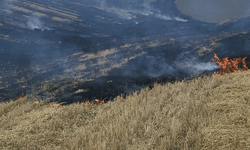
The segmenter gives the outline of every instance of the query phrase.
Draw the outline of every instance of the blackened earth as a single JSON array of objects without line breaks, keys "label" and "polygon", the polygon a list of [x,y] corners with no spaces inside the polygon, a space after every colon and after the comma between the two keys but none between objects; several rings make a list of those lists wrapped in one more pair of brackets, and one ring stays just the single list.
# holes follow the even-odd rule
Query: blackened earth
[{"label": "blackened earth", "polygon": [[[75,0],[71,1],[55,1],[27,0],[25,1],[14,1],[10,3],[5,3],[5,7],[0,7],[0,101],[8,101],[28,94],[31,100],[43,100],[47,102],[53,101],[69,103],[80,101],[99,99],[107,101],[119,95],[126,95],[144,88],[152,88],[155,82],[162,84],[179,80],[190,79],[198,76],[211,74],[217,69],[198,69],[194,66],[203,63],[207,64],[212,63],[213,54],[217,53],[220,58],[227,57],[245,57],[250,55],[250,48],[249,17],[221,24],[210,24],[197,21],[180,13],[175,7],[174,1],[162,2],[158,1],[151,3],[153,10],[144,12],[139,1],[132,6],[127,2],[124,7],[117,5],[112,1],[107,1],[106,6],[101,6],[95,0],[93,3]],[[159,18],[159,9],[162,15],[170,15],[170,19]],[[179,17],[185,20],[179,21],[174,18]],[[168,12],[163,6],[165,5],[169,7]],[[248,56],[247,61],[248,66],[250,61]]]}]

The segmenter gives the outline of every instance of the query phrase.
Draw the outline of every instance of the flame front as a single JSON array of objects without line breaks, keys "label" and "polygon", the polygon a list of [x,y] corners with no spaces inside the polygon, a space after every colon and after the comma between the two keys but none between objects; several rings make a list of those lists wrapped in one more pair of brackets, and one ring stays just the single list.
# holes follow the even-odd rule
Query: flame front
[{"label": "flame front", "polygon": [[217,63],[220,67],[220,70],[216,73],[221,75],[233,72],[240,71],[249,70],[249,69],[246,64],[246,62],[245,62],[247,57],[241,58],[236,58],[230,59],[227,57],[221,59],[217,56],[218,55],[214,53],[214,57],[213,61],[216,61]]},{"label": "flame front", "polygon": [[23,97],[16,97],[16,100],[20,100],[19,101],[23,99]]},{"label": "flame front", "polygon": [[[88,102],[90,101],[83,102],[83,105],[86,106],[91,106],[89,105],[93,106],[95,104],[100,105],[104,104],[105,100],[104,102],[104,98],[103,100],[95,99],[95,102]],[[79,104],[81,104],[80,102]]]}]

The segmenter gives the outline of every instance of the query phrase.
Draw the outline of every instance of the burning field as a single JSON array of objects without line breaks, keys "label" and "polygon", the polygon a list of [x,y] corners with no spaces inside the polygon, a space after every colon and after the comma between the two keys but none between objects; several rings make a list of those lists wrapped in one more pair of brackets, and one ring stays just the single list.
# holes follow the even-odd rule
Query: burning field
[{"label": "burning field", "polygon": [[[152,88],[155,82],[165,83],[189,79],[202,75],[210,75],[218,69],[220,65],[212,60],[214,51],[220,57],[242,57],[246,68],[248,64],[248,58],[244,58],[249,55],[249,37],[248,18],[217,24],[197,21],[181,13],[175,6],[174,1],[159,2],[155,1],[141,1],[119,5],[111,0],[90,2],[86,1],[52,1],[52,3],[45,1],[3,1],[0,10],[1,17],[0,24],[0,65],[0,101],[9,101],[21,96],[27,96],[36,101],[71,103],[81,101],[93,101],[97,99],[108,101],[120,95],[124,96],[147,87]],[[169,6],[167,11],[159,5]]]},{"label": "burning field", "polygon": [[249,70],[249,69],[245,61],[247,57],[241,58],[236,58],[230,59],[227,57],[222,59],[218,58],[219,57],[215,54],[214,53],[214,58],[213,60],[217,62],[217,63],[220,67],[219,72],[218,70],[217,74],[224,75],[224,74],[233,72]]},{"label": "burning field", "polygon": [[[227,8],[222,12],[216,9],[222,15],[215,19],[214,12],[205,16],[192,16],[192,12],[183,8],[185,1],[179,0],[138,0],[118,1],[110,0],[31,0],[1,0],[0,5],[0,114],[2,128],[0,128],[0,147],[4,149],[25,148],[25,144],[32,149],[47,149],[67,147],[67,149],[79,149],[83,147],[89,149],[208,149],[220,147],[223,143],[230,143],[224,148],[239,149],[249,149],[249,133],[244,129],[249,129],[248,117],[248,84],[247,80],[250,64],[250,23],[248,15],[241,13],[248,7],[242,7],[240,15],[227,18]],[[202,9],[206,9],[213,5],[212,1]],[[190,3],[190,7],[196,7],[199,3]],[[228,119],[230,114],[236,114],[231,116],[232,120]],[[49,143],[47,139],[54,142]],[[20,139],[24,135],[28,136]]]},{"label": "burning field", "polygon": [[134,93],[124,98],[119,96],[115,98],[113,102],[102,103],[102,101],[96,100],[93,104],[89,102],[81,103],[75,103],[64,106],[58,103],[54,103],[46,104],[42,101],[30,101],[28,97],[19,98],[15,101],[0,103],[0,148],[3,149],[142,149],[221,149],[225,150],[232,149],[250,149],[250,130],[250,110],[249,96],[250,86],[249,80],[250,75],[250,71],[239,71],[224,75],[215,75],[212,77],[201,77],[193,80],[183,81],[165,85],[155,84],[153,89],[144,89],[139,92]]}]

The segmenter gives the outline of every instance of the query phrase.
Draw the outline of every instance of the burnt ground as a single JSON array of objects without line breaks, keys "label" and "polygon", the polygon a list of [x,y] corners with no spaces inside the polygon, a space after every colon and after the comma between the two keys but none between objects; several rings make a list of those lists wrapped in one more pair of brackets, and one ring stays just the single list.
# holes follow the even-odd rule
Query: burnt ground
[{"label": "burnt ground", "polygon": [[[124,96],[132,92],[137,91],[145,87],[152,88],[155,82],[164,83],[193,78],[204,74],[208,75],[216,71],[216,65],[212,62],[213,54],[217,53],[220,58],[227,57],[245,57],[250,55],[249,38],[249,18],[228,22],[220,25],[205,23],[193,20],[174,9],[170,9],[169,15],[181,17],[187,21],[178,21],[174,19],[166,20],[157,17],[157,10],[152,10],[153,14],[146,15],[137,11],[128,10],[109,7],[101,7],[97,5],[81,3],[76,0],[59,2],[53,1],[48,5],[47,1],[36,0],[32,1],[17,1],[0,8],[0,57],[0,101],[6,101],[28,94],[34,100],[55,101],[69,103],[80,101],[99,99],[111,100],[118,95]],[[154,6],[160,9],[161,4],[154,2]],[[250,56],[246,60],[249,65]],[[174,2],[170,5],[174,7]]]}]

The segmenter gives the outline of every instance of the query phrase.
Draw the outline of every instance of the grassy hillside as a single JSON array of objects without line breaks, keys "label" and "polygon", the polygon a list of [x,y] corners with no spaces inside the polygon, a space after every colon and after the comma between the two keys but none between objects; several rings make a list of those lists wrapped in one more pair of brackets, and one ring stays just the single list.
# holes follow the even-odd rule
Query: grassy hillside
[{"label": "grassy hillside", "polygon": [[35,102],[24,97],[23,99],[5,103],[0,103],[0,149],[56,149],[60,150],[65,149],[88,149],[92,150],[96,149],[100,150],[115,149],[129,149],[133,150],[158,149],[178,150],[187,149],[195,150],[206,149],[221,149],[219,150],[237,149],[242,150],[250,148],[250,71],[243,71],[224,75],[216,75],[212,77],[205,77],[187,81],[177,82],[173,84],[162,85],[156,84],[152,90],[143,89],[139,92],[129,96],[125,99],[118,97],[113,101],[101,105],[85,106],[81,103],[77,103],[60,107],[56,104],[45,104],[41,102]]}]

